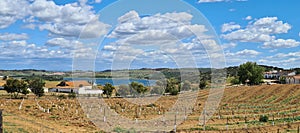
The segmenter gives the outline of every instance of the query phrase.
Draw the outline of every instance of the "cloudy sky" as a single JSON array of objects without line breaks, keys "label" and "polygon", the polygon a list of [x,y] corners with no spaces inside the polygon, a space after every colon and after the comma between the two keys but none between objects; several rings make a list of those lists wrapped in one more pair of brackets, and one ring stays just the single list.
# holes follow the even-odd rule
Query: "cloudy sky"
[{"label": "cloudy sky", "polygon": [[300,67],[300,26],[299,7],[300,1],[296,0],[275,0],[187,0],[183,1],[175,0],[146,0],[137,2],[132,0],[53,0],[0,0],[0,69],[31,69],[64,70],[81,69],[96,70],[133,68],[180,67],[210,67],[235,66],[248,61],[254,61],[260,64],[288,68]]}]

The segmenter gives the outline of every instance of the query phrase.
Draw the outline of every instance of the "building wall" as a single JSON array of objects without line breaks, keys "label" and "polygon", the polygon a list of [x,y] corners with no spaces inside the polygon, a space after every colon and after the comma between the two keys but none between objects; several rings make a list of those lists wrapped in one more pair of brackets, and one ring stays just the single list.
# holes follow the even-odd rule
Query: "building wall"
[{"label": "building wall", "polygon": [[49,92],[57,92],[70,93],[78,93],[78,89],[74,88],[53,88],[49,89]]},{"label": "building wall", "polygon": [[286,80],[286,84],[300,84],[300,79],[296,79],[292,77],[287,77]]}]

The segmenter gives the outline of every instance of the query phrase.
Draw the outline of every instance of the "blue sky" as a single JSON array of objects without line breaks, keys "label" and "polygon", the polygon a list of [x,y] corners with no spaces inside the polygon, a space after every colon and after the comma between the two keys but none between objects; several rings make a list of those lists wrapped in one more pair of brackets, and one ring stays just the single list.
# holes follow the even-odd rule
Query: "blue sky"
[{"label": "blue sky", "polygon": [[124,0],[52,0],[0,0],[0,69],[40,69],[69,71],[73,69],[101,70],[110,69],[122,69],[169,67],[173,68],[180,67],[210,67],[235,66],[248,61],[254,61],[260,64],[288,68],[299,67],[300,55],[300,18],[298,14],[300,10],[300,1],[296,0],[287,1],[283,0],[189,0],[182,1],[176,0],[146,0],[142,1]]}]

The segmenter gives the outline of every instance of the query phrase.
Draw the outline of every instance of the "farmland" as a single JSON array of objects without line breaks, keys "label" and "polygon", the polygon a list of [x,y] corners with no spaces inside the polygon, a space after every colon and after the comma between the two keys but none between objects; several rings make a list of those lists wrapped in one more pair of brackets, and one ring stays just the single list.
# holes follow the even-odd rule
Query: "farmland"
[{"label": "farmland", "polygon": [[[299,105],[300,91],[300,85],[261,85],[259,86],[246,86],[226,88],[219,107],[210,119],[205,124],[205,130],[208,132],[268,132],[296,132],[300,122],[300,109]],[[35,96],[30,95],[25,99],[10,99],[7,93],[1,90],[0,109],[4,109],[4,132],[37,132],[41,131],[48,132],[100,132],[101,130],[96,125],[91,122],[92,118],[84,112],[93,111],[103,111],[100,103],[95,102],[86,104],[82,101],[75,99],[68,98],[68,95],[51,93],[41,98],[35,99]],[[115,111],[121,116],[131,119],[146,120],[161,117],[164,113],[168,111],[178,98],[177,96],[162,96],[152,104],[141,105],[137,105],[120,98],[116,98],[104,99],[110,110]],[[188,114],[186,120],[177,126],[177,131],[186,132],[198,132],[204,130],[204,125],[200,121],[204,118],[200,117],[210,90],[199,90],[197,100],[192,113]],[[259,119],[263,115],[268,117],[268,122],[260,122]],[[141,109],[137,113],[137,108]],[[96,99],[99,97],[93,97]]]}]

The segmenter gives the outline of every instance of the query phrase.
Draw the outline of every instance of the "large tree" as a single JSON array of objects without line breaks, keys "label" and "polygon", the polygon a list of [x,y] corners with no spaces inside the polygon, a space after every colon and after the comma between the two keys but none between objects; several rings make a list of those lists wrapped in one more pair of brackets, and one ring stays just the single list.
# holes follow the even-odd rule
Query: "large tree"
[{"label": "large tree", "polygon": [[6,82],[6,84],[4,84],[4,88],[6,91],[14,96],[14,98],[18,98],[19,94],[20,93],[21,93],[25,95],[29,94],[29,93],[26,82],[22,80],[14,79],[7,79]]},{"label": "large tree", "polygon": [[247,62],[245,63],[240,65],[239,67],[238,74],[240,83],[241,81],[244,85],[246,83],[251,85],[255,85],[260,84],[263,78],[263,75],[264,69],[265,68],[261,67],[254,62]]},{"label": "large tree", "polygon": [[138,95],[143,94],[148,90],[143,84],[136,82],[131,82],[129,85],[132,91],[133,95],[137,94]]},{"label": "large tree", "polygon": [[174,78],[171,78],[167,80],[167,83],[165,92],[170,93],[172,95],[177,95],[179,92],[180,91],[178,87],[177,88],[178,82],[178,80]]},{"label": "large tree", "polygon": [[39,97],[43,96],[44,94],[44,89],[45,83],[43,79],[39,78],[34,78],[29,80],[28,81],[29,87],[34,94]]},{"label": "large tree", "polygon": [[107,97],[111,97],[113,90],[115,90],[115,88],[112,84],[108,83],[106,83],[103,88],[103,95],[104,93]]}]

